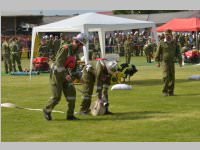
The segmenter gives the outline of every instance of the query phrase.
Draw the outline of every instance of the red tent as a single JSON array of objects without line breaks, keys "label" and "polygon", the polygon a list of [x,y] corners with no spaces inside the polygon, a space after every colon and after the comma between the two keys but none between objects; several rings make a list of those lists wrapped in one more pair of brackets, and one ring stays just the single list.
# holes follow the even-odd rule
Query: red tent
[{"label": "red tent", "polygon": [[185,32],[189,31],[187,32],[196,31],[200,31],[200,19],[198,18],[188,18],[180,19],[176,18],[157,28],[157,32],[163,32],[167,29],[171,29],[172,31],[179,32]]}]

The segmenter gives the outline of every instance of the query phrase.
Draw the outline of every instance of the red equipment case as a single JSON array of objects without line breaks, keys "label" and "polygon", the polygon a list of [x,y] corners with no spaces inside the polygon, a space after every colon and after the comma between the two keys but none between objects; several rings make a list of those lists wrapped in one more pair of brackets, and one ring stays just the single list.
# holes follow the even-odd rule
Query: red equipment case
[{"label": "red equipment case", "polygon": [[190,50],[186,52],[185,51],[184,56],[185,62],[192,63],[198,63],[200,58],[200,55],[198,50]]},{"label": "red equipment case", "polygon": [[49,66],[48,61],[49,61],[48,57],[38,57],[33,60],[34,69],[37,71],[49,71]]}]

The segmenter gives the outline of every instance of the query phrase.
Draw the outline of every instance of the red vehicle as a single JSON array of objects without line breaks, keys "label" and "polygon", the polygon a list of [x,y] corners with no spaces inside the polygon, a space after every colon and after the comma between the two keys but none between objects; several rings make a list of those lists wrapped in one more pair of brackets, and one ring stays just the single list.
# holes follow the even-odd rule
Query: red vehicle
[{"label": "red vehicle", "polygon": [[48,61],[49,61],[48,57],[38,57],[34,59],[33,62],[34,70],[37,71],[49,71],[49,66]]},{"label": "red vehicle", "polygon": [[199,63],[200,59],[200,54],[198,50],[190,50],[184,53],[184,62],[189,63]]}]

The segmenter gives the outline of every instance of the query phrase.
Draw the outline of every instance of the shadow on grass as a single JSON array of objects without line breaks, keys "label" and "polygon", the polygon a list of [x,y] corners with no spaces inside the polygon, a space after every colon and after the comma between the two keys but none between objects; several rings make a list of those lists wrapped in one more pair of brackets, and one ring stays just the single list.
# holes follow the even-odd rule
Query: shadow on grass
[{"label": "shadow on grass", "polygon": [[179,94],[174,96],[200,96],[200,93],[192,93],[194,94],[190,93],[192,94]]},{"label": "shadow on grass", "polygon": [[[142,80],[135,80],[128,82],[124,82],[127,84],[135,85],[146,86],[161,85],[163,84],[162,79],[146,79]],[[193,80],[183,79],[177,79],[176,78],[175,83],[177,83],[192,82],[193,82]]]},{"label": "shadow on grass", "polygon": [[[158,115],[166,113],[167,112],[153,111],[144,111],[142,112],[125,112],[115,113],[112,115],[108,115],[104,116],[97,118],[99,117],[94,118],[94,120],[114,120],[112,121],[117,120],[134,120],[147,119],[156,117],[156,115]],[[93,120],[92,117],[91,120]]]},{"label": "shadow on grass", "polygon": [[[145,111],[141,112],[123,112],[115,113],[111,115],[97,116],[96,117],[90,116],[81,116],[81,119],[77,121],[100,121],[113,120],[111,121],[118,120],[138,120],[143,119],[156,118],[157,116],[158,115],[165,114],[168,112],[152,111]],[[61,119],[55,119],[55,121],[64,121]],[[77,117],[79,117],[78,115]]]}]

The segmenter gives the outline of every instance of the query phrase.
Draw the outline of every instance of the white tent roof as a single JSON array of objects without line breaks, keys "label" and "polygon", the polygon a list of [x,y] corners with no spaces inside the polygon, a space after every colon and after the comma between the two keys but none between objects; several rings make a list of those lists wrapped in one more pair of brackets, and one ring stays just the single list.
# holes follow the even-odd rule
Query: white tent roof
[{"label": "white tent roof", "polygon": [[[30,66],[30,70],[32,70],[32,63],[34,47],[35,38],[37,33],[40,32],[83,32],[81,33],[96,32],[96,30],[99,34],[99,36],[101,51],[101,57],[105,57],[105,31],[126,30],[152,27],[153,29],[155,39],[158,41],[156,30],[155,23],[147,21],[143,21],[137,20],[127,19],[119,17],[110,16],[101,14],[93,13],[86,13],[84,14],[67,19],[52,23],[45,25],[34,27],[32,33],[32,40],[31,55]],[[85,60],[86,64],[88,60],[88,54],[87,47],[84,47],[84,52]]]},{"label": "white tent roof", "polygon": [[35,32],[58,32],[69,31],[73,32],[77,31],[80,32],[84,29],[82,28],[87,28],[89,32],[92,31],[98,31],[99,28],[101,28],[105,31],[123,30],[134,29],[143,28],[152,27],[156,24],[152,23],[154,22],[136,20],[121,18],[122,17],[117,17],[105,15],[94,13],[87,13],[67,19],[45,25],[39,26],[34,28]]}]

